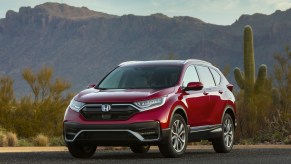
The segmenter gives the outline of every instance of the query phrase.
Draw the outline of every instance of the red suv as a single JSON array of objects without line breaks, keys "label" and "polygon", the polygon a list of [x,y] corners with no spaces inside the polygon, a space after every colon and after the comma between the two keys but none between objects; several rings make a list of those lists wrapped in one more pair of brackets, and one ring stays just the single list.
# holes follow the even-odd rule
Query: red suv
[{"label": "red suv", "polygon": [[72,100],[65,113],[64,120],[64,138],[71,155],[78,158],[87,158],[93,156],[97,146],[129,146],[134,153],[146,153],[149,149],[151,145],[158,145],[160,152],[166,157],[179,157],[185,152],[188,142],[204,140],[211,140],[215,151],[219,153],[226,153],[232,150],[234,139],[234,134],[236,118],[235,99],[232,93],[233,86],[227,80],[219,70],[211,64],[204,61],[191,59],[187,60],[131,61],[122,63],[112,71],[98,84],[92,86],[76,95]]}]

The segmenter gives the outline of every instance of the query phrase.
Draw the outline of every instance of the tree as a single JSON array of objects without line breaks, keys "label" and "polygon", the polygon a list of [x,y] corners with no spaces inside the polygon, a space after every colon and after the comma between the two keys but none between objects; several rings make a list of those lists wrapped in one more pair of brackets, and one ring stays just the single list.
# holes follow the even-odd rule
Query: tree
[{"label": "tree", "polygon": [[22,136],[28,137],[35,134],[42,133],[51,136],[56,136],[62,134],[62,121],[64,112],[70,101],[72,97],[72,95],[65,92],[70,88],[71,84],[70,83],[60,78],[53,79],[53,72],[52,68],[47,67],[43,66],[39,72],[34,73],[31,69],[27,68],[23,70],[22,75],[24,79],[28,84],[33,94],[33,98],[30,96],[26,96],[21,99],[15,114],[19,113],[23,114],[20,116],[16,116],[17,120],[15,124],[15,128],[19,135]]},{"label": "tree", "polygon": [[15,103],[15,99],[13,87],[13,81],[10,77],[6,76],[0,78],[0,107],[9,106],[13,105]]},{"label": "tree", "polygon": [[285,54],[277,53],[274,55],[274,59],[278,62],[275,64],[274,71],[274,77],[276,81],[276,83],[280,96],[281,103],[280,106],[281,110],[282,110],[285,112],[290,112],[291,104],[291,59],[291,52],[289,47],[288,45],[285,49]]},{"label": "tree", "polygon": [[2,125],[5,129],[10,123],[10,118],[9,120],[10,113],[14,110],[15,106],[15,99],[13,85],[13,81],[10,77],[6,76],[2,76],[4,77],[0,77],[0,128]]}]

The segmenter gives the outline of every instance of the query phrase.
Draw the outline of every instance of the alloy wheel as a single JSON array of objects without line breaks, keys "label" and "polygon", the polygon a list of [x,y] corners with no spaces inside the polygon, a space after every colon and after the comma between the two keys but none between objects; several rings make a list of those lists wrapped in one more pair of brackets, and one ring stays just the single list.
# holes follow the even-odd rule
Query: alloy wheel
[{"label": "alloy wheel", "polygon": [[171,130],[171,139],[173,148],[178,152],[180,152],[184,149],[185,145],[185,140],[186,142],[185,136],[186,130],[184,125],[180,120],[176,120],[173,124]]},{"label": "alloy wheel", "polygon": [[233,131],[233,127],[232,122],[229,118],[227,120],[226,118],[223,126],[224,140],[225,146],[229,148],[230,147],[232,146],[233,142],[234,135]]}]

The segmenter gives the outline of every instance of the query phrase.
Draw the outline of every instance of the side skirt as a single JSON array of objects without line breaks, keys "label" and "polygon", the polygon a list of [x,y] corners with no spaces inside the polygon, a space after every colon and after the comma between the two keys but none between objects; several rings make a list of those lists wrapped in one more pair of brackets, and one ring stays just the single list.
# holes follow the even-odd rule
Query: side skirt
[{"label": "side skirt", "polygon": [[216,138],[218,138],[222,136],[222,126],[221,124],[218,124],[214,125],[208,125],[204,126],[190,127],[190,131],[188,140],[190,141],[188,142],[197,142],[203,140],[210,140]]}]

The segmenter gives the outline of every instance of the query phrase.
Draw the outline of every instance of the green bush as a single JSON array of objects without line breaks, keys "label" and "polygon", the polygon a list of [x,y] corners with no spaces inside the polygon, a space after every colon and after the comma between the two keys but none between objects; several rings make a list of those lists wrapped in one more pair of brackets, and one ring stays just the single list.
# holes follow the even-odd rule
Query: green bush
[{"label": "green bush", "polygon": [[36,136],[33,140],[34,146],[48,146],[48,137],[42,134],[40,134]]},{"label": "green bush", "polygon": [[18,145],[18,139],[16,134],[11,132],[9,132],[6,134],[8,142],[8,146],[14,147]]},{"label": "green bush", "polygon": [[49,143],[51,143],[48,145],[53,146],[65,146],[65,143],[63,137],[62,136],[60,137],[52,137],[49,139]]},{"label": "green bush", "polygon": [[19,139],[18,144],[18,146],[25,147],[29,147],[34,146],[32,142],[30,140],[26,139]]},{"label": "green bush", "polygon": [[6,129],[1,126],[0,127],[0,133],[6,133]]}]

